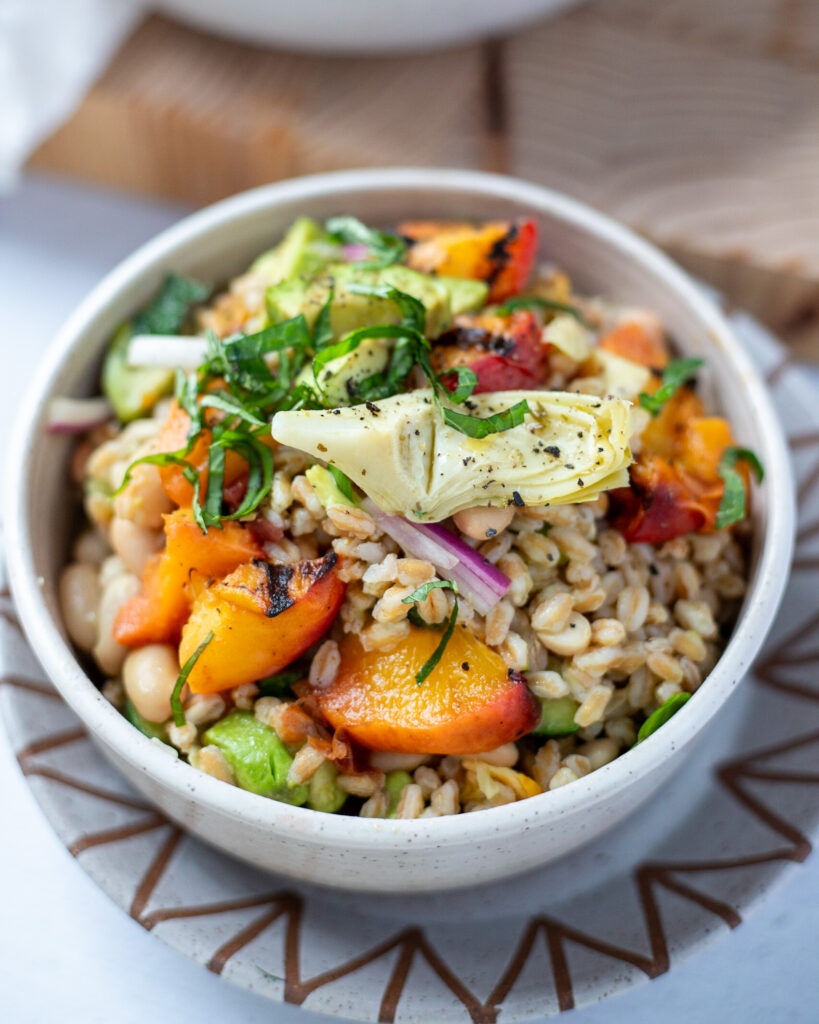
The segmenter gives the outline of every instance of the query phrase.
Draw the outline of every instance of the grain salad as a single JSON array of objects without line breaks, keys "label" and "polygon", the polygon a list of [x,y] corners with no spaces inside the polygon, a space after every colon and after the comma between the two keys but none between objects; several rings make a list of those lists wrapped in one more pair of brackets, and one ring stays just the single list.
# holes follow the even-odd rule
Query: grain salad
[{"label": "grain salad", "polygon": [[549,792],[597,770],[654,734],[695,694],[720,656],[745,591],[750,489],[763,467],[702,400],[705,360],[679,357],[655,313],[576,293],[566,272],[540,260],[535,221],[455,223],[407,221],[386,232],[341,215],[322,225],[303,217],[244,273],[219,289],[181,275],[169,275],[148,306],[118,328],[104,359],[101,398],[55,401],[49,428],[77,435],[71,474],[82,496],[84,522],[59,581],[63,620],[73,642],[93,663],[103,694],[143,733],[218,780],[291,805],[372,818],[421,818],[487,809]]}]

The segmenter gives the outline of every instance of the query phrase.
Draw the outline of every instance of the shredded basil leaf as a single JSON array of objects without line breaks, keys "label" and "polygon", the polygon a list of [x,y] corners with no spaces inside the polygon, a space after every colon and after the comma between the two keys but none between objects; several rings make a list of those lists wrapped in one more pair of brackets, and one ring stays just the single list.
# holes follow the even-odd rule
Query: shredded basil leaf
[{"label": "shredded basil leaf", "polygon": [[373,285],[362,282],[353,281],[347,286],[347,290],[356,294],[366,295],[391,301],[397,305],[402,315],[402,325],[418,332],[422,337],[425,328],[426,316],[426,309],[422,302],[415,297],[390,285]]},{"label": "shredded basil leaf", "polygon": [[165,279],[151,303],[133,318],[133,334],[179,334],[186,322],[193,306],[206,300],[211,292],[211,288],[195,279],[171,273]]},{"label": "shredded basil leaf", "polygon": [[173,720],[177,727],[183,727],[186,721],[181,701],[181,692],[194,666],[205,649],[214,637],[214,633],[211,630],[186,661],[177,678],[170,698]]},{"label": "shredded basil leaf", "polygon": [[291,670],[263,678],[257,682],[260,696],[271,696],[282,697],[287,695],[294,683],[306,678],[307,671]]},{"label": "shredded basil leaf", "polygon": [[660,412],[665,403],[669,401],[681,386],[691,379],[704,363],[704,359],[693,357],[687,357],[669,361],[662,373],[662,381],[660,386],[652,395],[641,391],[639,398],[641,406],[655,416]]},{"label": "shredded basil leaf", "polygon": [[354,503],[356,502],[352,483],[348,477],[342,471],[330,463],[327,468],[331,474],[339,490],[345,498]]},{"label": "shredded basil leaf", "polygon": [[655,732],[671,718],[692,696],[688,693],[678,693],[669,698],[644,721],[639,730],[635,746]]},{"label": "shredded basil leaf", "polygon": [[368,259],[356,264],[371,269],[383,268],[400,261],[406,253],[407,246],[405,241],[398,236],[376,230],[368,227],[356,218],[349,216],[338,216],[328,220],[325,225],[330,241],[340,244],[354,244],[366,246],[368,250]]},{"label": "shredded basil leaf", "polygon": [[730,447],[724,451],[718,466],[718,472],[724,483],[723,496],[717,514],[715,522],[716,529],[722,529],[744,519],[747,513],[747,498],[744,480],[735,467],[737,461],[742,460],[749,463],[760,483],[764,477],[764,468],[755,453],[748,448]]},{"label": "shredded basil leaf", "polygon": [[318,351],[328,346],[332,341],[333,336],[331,322],[331,307],[334,297],[334,292],[332,288],[325,303],[322,307],[314,324],[313,331],[312,342],[314,351]]},{"label": "shredded basil leaf", "polygon": [[561,312],[569,314],[579,321],[585,327],[592,330],[592,326],[578,308],[569,304],[536,296],[517,296],[505,300],[503,304],[497,307],[495,312],[501,316],[509,314],[518,310],[537,308],[550,311]]},{"label": "shredded basil leaf", "polygon": [[438,375],[438,380],[442,382],[448,375],[453,374],[457,376],[457,384],[450,396],[451,401],[458,404],[462,403],[472,395],[478,383],[478,378],[476,373],[470,368],[464,365],[460,365],[451,368],[444,373]]},{"label": "shredded basil leaf", "polygon": [[[455,596],[452,610],[449,617],[448,623],[439,643],[430,657],[416,674],[416,682],[419,686],[425,681],[440,661],[454,630],[458,613],[457,584],[448,580],[434,580],[426,583],[417,588],[412,594],[403,599],[403,603],[412,604],[423,601],[431,590],[440,588],[451,589]],[[416,625],[421,624],[425,626],[430,626],[419,615],[416,608],[412,608],[408,616]]]},{"label": "shredded basil leaf", "polygon": [[460,413],[447,408],[442,409],[444,420],[448,425],[473,438],[480,439],[492,434],[502,432],[522,424],[526,413],[531,411],[527,401],[523,399],[508,409],[483,418]]}]

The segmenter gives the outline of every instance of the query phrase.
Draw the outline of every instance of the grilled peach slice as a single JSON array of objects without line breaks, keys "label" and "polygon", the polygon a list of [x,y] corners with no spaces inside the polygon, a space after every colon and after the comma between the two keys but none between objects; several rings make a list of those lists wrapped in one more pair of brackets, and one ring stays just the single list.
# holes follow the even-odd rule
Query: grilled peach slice
[{"label": "grilled peach slice", "polygon": [[539,720],[539,704],[520,675],[509,673],[503,660],[464,626],[457,626],[437,666],[420,686],[414,678],[440,642],[441,634],[437,631],[413,626],[409,635],[388,651],[365,651],[357,636],[348,635],[340,645],[341,661],[336,679],[329,687],[313,691],[320,709],[330,724],[366,748],[409,753],[450,754],[479,753],[517,739],[532,730]]},{"label": "grilled peach slice", "polygon": [[114,624],[114,635],[118,642],[128,646],[140,646],[150,643],[176,642],[189,610],[188,584],[193,571],[207,578],[221,578],[243,563],[262,556],[263,552],[252,532],[241,523],[228,520],[219,528],[202,531],[195,522],[190,509],[179,509],[163,517],[166,545],[163,551],[151,558],[144,569],[141,590],[120,608]]},{"label": "grilled peach slice", "polygon": [[188,686],[195,693],[215,692],[258,680],[283,669],[320,638],[333,621],[343,600],[345,588],[337,573],[337,555],[332,551],[320,559],[292,564],[277,564],[258,559],[240,566],[223,580],[209,585],[195,598],[190,616],[183,629],[179,653],[183,665],[212,631],[213,638],[202,651],[188,678]]},{"label": "grilled peach slice", "polygon": [[406,222],[398,226],[398,231],[412,242],[407,259],[410,267],[421,272],[483,280],[489,284],[489,302],[499,302],[520,291],[526,284],[532,269],[537,249],[537,228],[534,220],[520,220],[515,222],[503,221],[485,223],[477,226],[461,223],[433,222]]},{"label": "grilled peach slice", "polygon": [[451,391],[456,390],[457,376],[446,372],[455,366],[467,366],[477,375],[477,384],[473,393],[477,394],[489,392],[536,388],[543,382],[546,372],[546,360],[541,338],[541,330],[533,314],[528,311],[518,311],[508,317],[492,316],[458,316],[454,327],[438,338],[430,354],[432,365],[438,373],[444,374],[443,383]]}]

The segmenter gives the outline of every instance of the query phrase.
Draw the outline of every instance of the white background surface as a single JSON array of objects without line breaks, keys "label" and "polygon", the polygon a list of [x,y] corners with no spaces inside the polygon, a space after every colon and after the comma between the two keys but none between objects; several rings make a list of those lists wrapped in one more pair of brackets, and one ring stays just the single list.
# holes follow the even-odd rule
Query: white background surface
[{"label": "white background surface", "polygon": [[[206,1024],[319,1024],[330,1019],[291,1007],[275,1005],[237,989],[169,949],[137,925],[96,888],[57,840],[26,787],[4,734],[0,733],[0,972],[0,1020],[5,1024],[164,1024],[183,1020]],[[0,201],[0,387],[0,437],[6,437],[24,386],[51,336],[79,299],[122,257],[185,211],[41,179],[29,179],[11,196]],[[742,926],[706,952],[647,985],[567,1018],[580,1024],[813,1024],[819,1019],[819,855],[814,855]],[[0,469],[6,454],[0,443]]]}]

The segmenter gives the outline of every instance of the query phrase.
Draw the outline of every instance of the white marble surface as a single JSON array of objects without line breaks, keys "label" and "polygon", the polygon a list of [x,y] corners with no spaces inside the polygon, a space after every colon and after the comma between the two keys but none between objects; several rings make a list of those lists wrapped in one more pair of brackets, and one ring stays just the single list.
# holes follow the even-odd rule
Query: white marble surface
[{"label": "white marble surface", "polygon": [[[0,787],[3,824],[0,846],[0,1019],[7,1024],[145,1024],[164,1024],[184,1020],[230,1024],[317,1024],[330,1019],[290,1007],[273,1005],[238,989],[179,956],[140,928],[98,890],[60,844],[34,802],[5,740],[0,732]],[[0,436],[6,435],[26,381],[55,328],[86,291],[121,257],[185,211],[41,179],[29,179],[12,195],[0,201],[0,307],[4,314],[0,337],[4,399],[0,404]],[[711,949],[648,985],[571,1016],[581,1024],[726,1024],[813,1024],[819,1017],[819,898],[819,856],[814,856],[744,924]],[[5,454],[0,444],[0,469]]]}]

